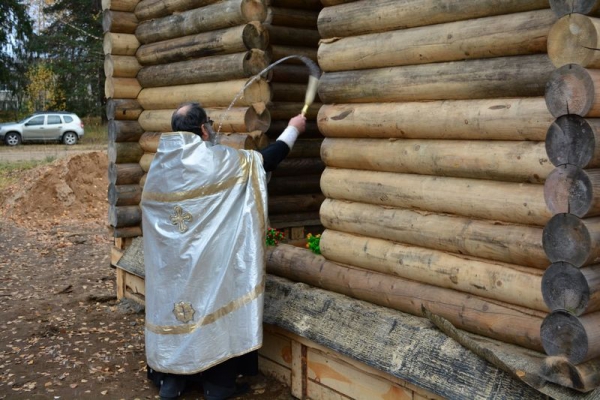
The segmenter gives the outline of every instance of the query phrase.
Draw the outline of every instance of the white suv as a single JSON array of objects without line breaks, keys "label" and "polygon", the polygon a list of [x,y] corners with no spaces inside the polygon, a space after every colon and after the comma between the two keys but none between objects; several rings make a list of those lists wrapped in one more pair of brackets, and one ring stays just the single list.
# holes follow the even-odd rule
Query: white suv
[{"label": "white suv", "polygon": [[62,112],[40,112],[29,116],[19,122],[0,124],[0,140],[3,140],[6,145],[14,146],[26,141],[59,141],[67,145],[74,145],[84,134],[84,125],[78,116],[74,113]]}]

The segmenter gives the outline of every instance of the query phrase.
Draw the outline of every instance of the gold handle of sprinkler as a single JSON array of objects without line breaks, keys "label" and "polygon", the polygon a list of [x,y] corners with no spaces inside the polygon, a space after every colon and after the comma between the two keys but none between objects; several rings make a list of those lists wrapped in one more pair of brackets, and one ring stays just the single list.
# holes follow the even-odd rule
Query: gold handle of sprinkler
[{"label": "gold handle of sprinkler", "polygon": [[319,79],[315,76],[309,75],[308,85],[305,97],[305,104],[301,112],[302,115],[305,116],[310,106],[313,102],[316,96]]}]

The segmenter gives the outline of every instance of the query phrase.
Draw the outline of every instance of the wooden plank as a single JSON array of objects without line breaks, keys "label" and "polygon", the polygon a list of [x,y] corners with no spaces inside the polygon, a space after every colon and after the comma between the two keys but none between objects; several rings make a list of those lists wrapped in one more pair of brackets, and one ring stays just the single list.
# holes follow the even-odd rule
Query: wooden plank
[{"label": "wooden plank", "polygon": [[126,271],[123,270],[117,267],[116,270],[116,275],[117,295],[117,299],[121,299],[125,298],[125,279]]},{"label": "wooden plank", "polygon": [[268,359],[263,357],[259,355],[259,369],[263,374],[271,377],[284,384],[289,387],[291,386],[291,370],[288,369]]},{"label": "wooden plank", "polygon": [[306,359],[307,347],[295,340],[291,340],[292,350],[291,382],[291,394],[296,397],[301,399],[306,396],[306,387],[304,378],[306,375]]},{"label": "wooden plank", "polygon": [[114,245],[111,249],[111,260],[110,262],[112,266],[116,266],[118,262],[121,258],[123,255],[123,251],[115,246]]},{"label": "wooden plank", "polygon": [[123,288],[124,293],[124,297],[135,301],[140,304],[145,305],[145,283],[144,279],[137,276],[129,273],[123,270],[125,272]]},{"label": "wooden plank", "polygon": [[312,381],[308,381],[307,386],[307,398],[314,400],[348,400],[352,398],[340,394],[316,382]]},{"label": "wooden plank", "polygon": [[291,369],[292,365],[292,344],[290,339],[278,333],[267,333],[263,341],[263,345],[259,351],[259,354],[263,357],[271,361],[279,364],[287,369]]},{"label": "wooden plank", "polygon": [[406,388],[400,387],[386,380],[376,376],[372,376],[361,371],[352,365],[338,359],[332,353],[326,354],[317,350],[309,349],[308,352],[307,363],[308,379],[315,382],[332,389],[341,394],[353,399],[387,399],[392,398],[398,400],[407,400],[412,399],[412,391]]}]

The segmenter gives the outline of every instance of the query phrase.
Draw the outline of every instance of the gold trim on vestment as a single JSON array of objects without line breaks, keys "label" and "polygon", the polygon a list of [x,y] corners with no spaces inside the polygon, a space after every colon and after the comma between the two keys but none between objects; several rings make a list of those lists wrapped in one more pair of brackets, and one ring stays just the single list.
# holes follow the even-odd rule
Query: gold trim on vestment
[{"label": "gold trim on vestment", "polygon": [[200,318],[198,321],[193,324],[167,326],[165,325],[156,325],[146,322],[146,329],[153,333],[165,335],[176,334],[187,334],[191,333],[200,327],[213,323],[228,314],[257,299],[260,295],[264,293],[265,282],[265,278],[263,274],[263,278],[259,284],[255,286],[253,290],[240,298],[236,299],[212,313]]}]

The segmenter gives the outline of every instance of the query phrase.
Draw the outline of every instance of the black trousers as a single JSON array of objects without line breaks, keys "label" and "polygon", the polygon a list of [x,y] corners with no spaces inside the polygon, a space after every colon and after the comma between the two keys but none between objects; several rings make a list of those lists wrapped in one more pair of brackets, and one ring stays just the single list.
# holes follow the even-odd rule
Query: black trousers
[{"label": "black trousers", "polygon": [[238,357],[235,357],[208,369],[202,372],[203,381],[207,381],[214,385],[226,388],[231,388],[235,387],[235,382],[238,375],[250,376],[258,374],[258,353],[256,350]]}]

